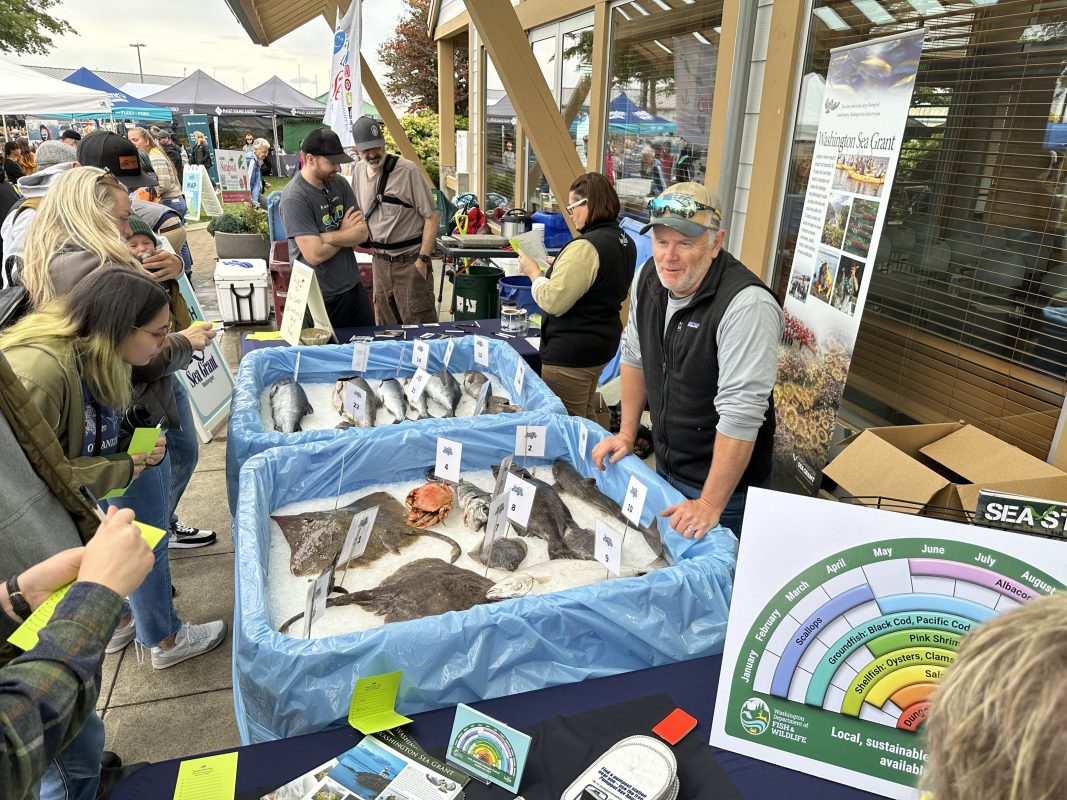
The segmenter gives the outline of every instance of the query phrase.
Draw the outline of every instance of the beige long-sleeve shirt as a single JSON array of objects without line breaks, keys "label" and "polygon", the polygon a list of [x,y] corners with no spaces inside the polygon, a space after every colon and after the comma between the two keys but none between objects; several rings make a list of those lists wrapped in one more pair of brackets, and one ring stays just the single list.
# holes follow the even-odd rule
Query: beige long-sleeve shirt
[{"label": "beige long-sleeve shirt", "polygon": [[537,305],[547,313],[556,316],[564,315],[590,288],[596,279],[599,267],[599,256],[594,246],[586,240],[580,239],[568,245],[553,264],[551,279],[541,276],[532,283],[532,293]]}]

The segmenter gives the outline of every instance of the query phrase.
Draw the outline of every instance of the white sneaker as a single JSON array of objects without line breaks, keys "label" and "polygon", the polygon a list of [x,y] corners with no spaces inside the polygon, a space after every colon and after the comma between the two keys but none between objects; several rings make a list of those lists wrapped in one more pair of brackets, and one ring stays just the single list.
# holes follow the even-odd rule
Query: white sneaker
[{"label": "white sneaker", "polygon": [[105,653],[112,654],[123,650],[134,638],[136,633],[135,622],[131,614],[129,622],[125,625],[116,628],[111,637],[105,649]]},{"label": "white sneaker", "polygon": [[164,649],[158,646],[151,649],[151,662],[154,669],[164,669],[212,650],[222,643],[226,636],[227,626],[223,620],[200,624],[184,623],[176,636],[175,646],[169,649]]}]

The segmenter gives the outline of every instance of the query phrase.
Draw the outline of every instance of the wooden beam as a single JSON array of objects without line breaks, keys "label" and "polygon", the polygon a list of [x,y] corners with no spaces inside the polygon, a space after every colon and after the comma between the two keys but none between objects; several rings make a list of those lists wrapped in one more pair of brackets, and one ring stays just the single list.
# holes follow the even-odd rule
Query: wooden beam
[{"label": "wooden beam", "polygon": [[723,145],[726,139],[730,94],[732,84],[736,34],[741,0],[727,0],[723,6],[723,13],[715,79],[713,102],[710,124],[705,185],[713,192],[718,192],[724,154]]},{"label": "wooden beam", "polygon": [[[524,0],[513,8],[523,28],[529,30],[551,22],[590,10],[593,0]],[[471,17],[469,10],[436,27],[432,34],[433,39],[449,38],[470,27]]]},{"label": "wooden beam", "polygon": [[[466,7],[496,67],[504,87],[516,110],[516,115],[529,139],[555,196],[561,200],[565,198],[571,182],[584,171],[554,98],[535,59],[524,29],[513,7],[495,0],[466,0]],[[569,226],[574,226],[568,216],[564,214]]]},{"label": "wooden beam", "polygon": [[586,157],[586,171],[600,171],[604,160],[607,107],[607,88],[611,78],[608,73],[609,59],[610,4],[605,0],[601,0],[594,8],[594,21],[592,59],[592,80],[589,105],[590,112],[589,127],[589,139]]},{"label": "wooden beam", "polygon": [[438,64],[439,118],[439,162],[441,167],[456,168],[455,130],[455,81],[454,58],[454,43],[451,38],[437,41]]},{"label": "wooden beam", "polygon": [[419,168],[424,178],[430,186],[434,188],[434,184],[412,145],[365,59],[361,53],[360,58],[362,88],[378,112],[397,145],[402,156],[414,162]]},{"label": "wooden beam", "polygon": [[803,51],[802,33],[807,13],[807,4],[798,2],[773,4],[768,51],[761,97],[759,122],[756,135],[755,156],[746,216],[745,233],[740,258],[753,272],[765,279],[769,278],[778,234],[779,210],[782,183],[788,172],[787,166],[791,147],[788,132],[795,111],[793,100],[799,60],[796,54]]},{"label": "wooden beam", "polygon": [[255,0],[239,0],[240,5],[255,34],[256,43],[265,46],[269,45],[270,39],[261,17]]}]

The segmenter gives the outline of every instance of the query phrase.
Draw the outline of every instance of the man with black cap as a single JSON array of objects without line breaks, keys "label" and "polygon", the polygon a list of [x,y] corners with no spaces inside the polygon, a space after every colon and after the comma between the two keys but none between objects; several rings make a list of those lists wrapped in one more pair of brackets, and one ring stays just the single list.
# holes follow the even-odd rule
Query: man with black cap
[{"label": "man with black cap", "polygon": [[76,148],[81,140],[82,138],[81,134],[71,129],[66,129],[61,134],[59,138],[60,142],[64,143]]},{"label": "man with black cap", "polygon": [[650,221],[640,232],[652,231],[653,255],[637,272],[632,284],[630,313],[623,336],[622,367],[622,419],[619,433],[597,444],[592,453],[596,465],[604,470],[606,458],[613,462],[632,452],[646,400],[651,413],[657,472],[688,499],[661,512],[674,530],[689,538],[700,538],[719,523],[739,535],[749,486],[769,486],[775,423],[772,393],[777,371],[777,349],[782,335],[783,315],[776,297],[752,272],[725,250],[719,199],[701,183],[688,182],[672,185],[649,203]]},{"label": "man with black cap", "polygon": [[437,316],[434,298],[431,255],[435,244],[438,214],[430,189],[416,164],[399,156],[385,153],[384,132],[380,121],[364,116],[356,120],[351,130],[360,161],[354,168],[353,186],[370,232],[370,240],[362,244],[376,252],[373,259],[375,316],[379,325],[388,324],[437,322]]},{"label": "man with black cap", "polygon": [[184,169],[181,150],[179,146],[174,142],[172,132],[168,129],[161,129],[157,137],[160,146],[166,154],[174,166],[178,178],[179,184],[183,184],[184,178]]},{"label": "man with black cap", "polygon": [[352,158],[344,152],[339,137],[327,127],[311,131],[301,144],[305,164],[283,190],[280,206],[282,223],[289,238],[290,262],[300,261],[314,268],[333,328],[374,326],[374,313],[361,282],[353,247],[368,239],[368,230],[351,186],[344,178],[337,178],[340,163],[351,163]]}]

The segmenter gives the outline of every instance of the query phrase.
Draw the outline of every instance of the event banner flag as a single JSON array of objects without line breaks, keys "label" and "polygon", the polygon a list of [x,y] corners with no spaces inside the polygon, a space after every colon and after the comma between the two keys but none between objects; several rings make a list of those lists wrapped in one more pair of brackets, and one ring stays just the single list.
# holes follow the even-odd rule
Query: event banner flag
[{"label": "event banner flag", "polygon": [[784,306],[785,330],[779,349],[778,377],[774,392],[777,427],[774,450],[776,482],[812,494],[817,490],[844,390],[875,256],[885,221],[925,33],[920,30],[832,50],[804,204]]},{"label": "event banner flag", "polygon": [[209,172],[213,185],[218,182],[218,175],[216,167],[217,162],[215,153],[213,136],[208,116],[197,114],[183,114],[182,119],[189,142],[190,151],[195,141],[193,135],[196,130],[204,134],[211,159],[211,164]]},{"label": "event banner flag", "polygon": [[[943,672],[956,661],[962,637],[982,623],[1040,597],[1064,590],[1067,579],[1067,542],[1010,534],[948,521],[751,488],[747,504],[710,739],[712,745],[891,798],[919,798],[915,788],[928,758],[922,730],[930,710],[930,699]],[[827,534],[848,531],[847,537]]]},{"label": "event banner flag", "polygon": [[323,121],[338,135],[343,146],[349,147],[354,144],[351,133],[352,122],[362,113],[363,99],[360,73],[361,25],[361,0],[352,0],[350,7],[343,17],[338,17],[334,34],[331,67],[331,80],[328,88],[327,107]]}]

